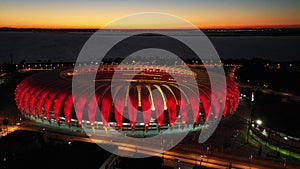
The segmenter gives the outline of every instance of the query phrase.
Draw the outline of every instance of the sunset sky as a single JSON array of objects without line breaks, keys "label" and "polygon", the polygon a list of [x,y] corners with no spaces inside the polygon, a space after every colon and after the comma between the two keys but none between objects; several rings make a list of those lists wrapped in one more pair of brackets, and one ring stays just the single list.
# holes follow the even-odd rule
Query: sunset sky
[{"label": "sunset sky", "polygon": [[[181,17],[191,22],[195,25],[201,28],[239,28],[244,27],[248,28],[255,27],[300,27],[300,0],[207,0],[171,0],[167,1],[153,0],[133,0],[129,1],[121,0],[112,0],[108,1],[96,0],[43,0],[0,0],[0,27],[35,28],[99,28],[115,19],[138,12],[162,12],[167,13]],[[141,23],[144,21],[136,21]]]}]

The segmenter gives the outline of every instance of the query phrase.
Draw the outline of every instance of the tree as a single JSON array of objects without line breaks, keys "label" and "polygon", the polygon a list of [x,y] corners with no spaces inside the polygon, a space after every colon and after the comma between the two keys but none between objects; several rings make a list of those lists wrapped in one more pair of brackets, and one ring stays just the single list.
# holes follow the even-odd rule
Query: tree
[{"label": "tree", "polygon": [[6,129],[6,131],[8,131],[8,127],[7,127],[9,123],[8,117],[7,119],[6,117],[3,121],[3,125],[5,125]]},{"label": "tree", "polygon": [[8,118],[5,118],[3,121],[3,123],[6,127],[9,123],[9,122]]},{"label": "tree", "polygon": [[261,144],[258,150],[258,156],[261,156],[262,152],[262,146]]},{"label": "tree", "polygon": [[278,151],[277,150],[276,159],[279,159],[280,157],[280,152]]}]

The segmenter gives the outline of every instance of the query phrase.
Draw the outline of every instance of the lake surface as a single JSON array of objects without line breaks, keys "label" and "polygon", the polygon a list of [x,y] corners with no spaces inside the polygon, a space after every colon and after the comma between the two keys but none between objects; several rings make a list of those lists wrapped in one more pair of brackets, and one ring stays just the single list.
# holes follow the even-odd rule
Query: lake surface
[{"label": "lake surface", "polygon": [[[46,61],[50,60],[53,62],[61,60],[66,61],[75,61],[82,47],[92,34],[92,32],[65,32],[53,31],[46,32],[16,31],[18,32],[0,31],[0,63],[5,62],[9,62],[13,58],[14,63],[18,63],[22,60],[26,60],[28,62]],[[209,38],[219,54],[223,59],[236,58],[252,58],[256,57],[261,58],[282,61],[289,61],[300,60],[300,36],[211,36]],[[107,35],[111,37],[116,35]],[[190,34],[185,36],[191,36]]]}]

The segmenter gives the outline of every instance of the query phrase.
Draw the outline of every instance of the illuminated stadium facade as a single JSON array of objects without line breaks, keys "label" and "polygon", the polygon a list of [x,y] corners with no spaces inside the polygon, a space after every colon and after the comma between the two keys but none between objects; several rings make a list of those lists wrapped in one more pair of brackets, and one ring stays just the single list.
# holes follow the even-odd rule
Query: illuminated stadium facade
[{"label": "illuminated stadium facade", "polygon": [[[60,71],[58,70],[38,73],[23,80],[17,87],[15,91],[15,100],[20,111],[26,116],[47,123],[77,127],[87,126],[102,129],[106,126],[112,126],[124,130],[153,130],[162,129],[170,126],[177,125],[185,126],[186,124],[200,125],[210,118],[217,118],[233,112],[237,108],[239,100],[239,91],[237,85],[230,79],[226,77],[227,91],[218,91],[216,95],[212,95],[209,78],[206,71],[202,69],[198,69],[192,74],[190,74],[180,67],[172,68],[165,66],[155,66],[151,67],[143,65],[128,65],[123,67],[119,67],[115,65],[105,65],[95,68],[89,67],[85,67],[80,70],[67,69]],[[77,89],[78,96],[72,93],[72,76],[83,76],[92,71],[97,71],[95,79],[94,93],[89,92],[91,87],[83,85]],[[184,85],[178,87],[175,79],[171,76],[171,72],[180,78],[185,79],[197,79],[199,95],[195,94],[192,90],[193,86],[183,79]],[[112,84],[111,80],[117,70],[119,72],[117,77],[118,83]],[[218,98],[222,97],[226,95],[226,100],[225,104],[220,102]],[[129,74],[135,74],[133,79],[128,80]],[[127,86],[125,82],[129,82]]]}]

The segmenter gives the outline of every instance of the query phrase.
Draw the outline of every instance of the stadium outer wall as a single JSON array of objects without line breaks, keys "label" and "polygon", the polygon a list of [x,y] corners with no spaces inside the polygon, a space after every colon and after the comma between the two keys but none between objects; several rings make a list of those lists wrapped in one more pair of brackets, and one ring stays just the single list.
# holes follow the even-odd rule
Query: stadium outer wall
[{"label": "stadium outer wall", "polygon": [[[205,70],[197,70],[191,74],[180,68],[172,68],[165,66],[157,66],[150,68],[145,65],[130,65],[120,68],[114,65],[105,65],[98,67],[83,67],[79,70],[73,70],[72,68],[38,73],[24,79],[17,87],[15,91],[15,100],[18,108],[25,116],[32,117],[38,121],[47,121],[52,124],[80,127],[85,126],[93,128],[102,129],[109,125],[123,130],[158,130],[175,125],[180,127],[197,126],[202,124],[210,118],[217,118],[233,112],[237,108],[239,101],[239,91],[237,86],[230,78],[226,77],[227,86],[225,91],[218,91],[216,95],[212,95],[209,78]],[[95,99],[91,99],[92,95],[89,91],[89,87],[83,85],[78,89],[77,96],[72,95],[72,76],[82,76],[94,70],[97,71],[95,82]],[[123,83],[111,84],[111,80],[116,71],[121,72],[120,81],[124,81],[128,80],[128,74],[135,73],[134,79],[130,79],[129,87]],[[194,86],[184,79],[196,79],[198,84],[198,89],[199,95],[195,94]],[[179,88],[177,83],[170,73],[177,75],[182,78],[184,85]],[[223,105],[218,99],[225,96],[227,101]],[[115,93],[111,93],[113,87]],[[220,112],[222,105],[224,110]],[[120,105],[116,108],[115,104]]]}]

